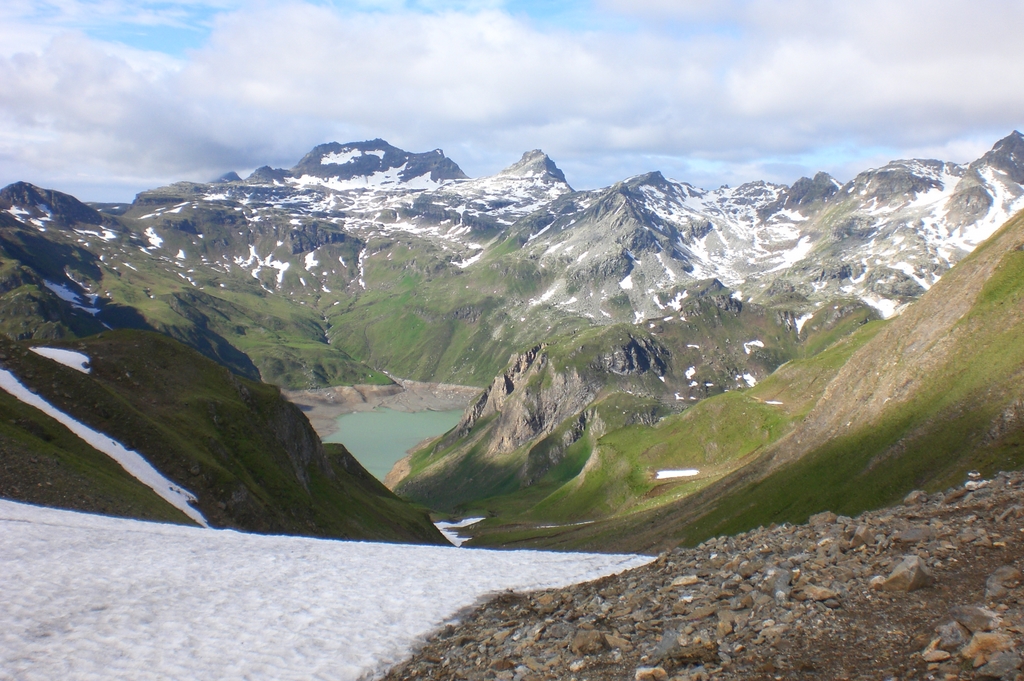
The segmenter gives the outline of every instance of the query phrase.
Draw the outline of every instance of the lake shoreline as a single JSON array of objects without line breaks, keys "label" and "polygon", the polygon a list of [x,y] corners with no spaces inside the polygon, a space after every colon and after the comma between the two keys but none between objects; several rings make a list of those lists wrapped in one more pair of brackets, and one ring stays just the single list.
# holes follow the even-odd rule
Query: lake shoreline
[{"label": "lake shoreline", "polygon": [[450,384],[422,382],[394,378],[395,383],[391,385],[371,385],[337,386],[329,388],[309,390],[281,390],[283,396],[301,409],[322,440],[338,431],[337,418],[345,414],[384,408],[402,412],[439,411],[464,410],[482,392],[483,388]]}]

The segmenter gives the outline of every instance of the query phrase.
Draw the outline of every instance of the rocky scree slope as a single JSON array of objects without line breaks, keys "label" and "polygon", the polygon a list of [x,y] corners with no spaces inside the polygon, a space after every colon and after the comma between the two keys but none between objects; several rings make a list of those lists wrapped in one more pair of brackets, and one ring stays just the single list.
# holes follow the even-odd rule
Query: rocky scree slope
[{"label": "rocky scree slope", "polygon": [[897,506],[850,518],[823,511],[804,525],[776,525],[707,540],[698,547],[668,550],[647,566],[569,588],[523,594],[503,593],[435,634],[418,653],[389,672],[385,679],[609,680],[666,681],[725,679],[1020,679],[1024,646],[1024,590],[1021,572],[1024,559],[1024,475],[1015,471],[931,494],[915,491]]},{"label": "rocky scree slope", "polygon": [[[164,335],[125,330],[105,332],[72,343],[50,344],[84,354],[90,359],[87,374],[30,351],[36,344],[0,341],[0,365],[50,404],[140,454],[161,473],[197,497],[196,506],[211,525],[250,531],[342,538],[447,544],[425,513],[398,499],[362,468],[342,445],[323,445],[299,409],[282,398],[278,388],[243,379]],[[64,508],[179,522],[189,521],[108,458],[69,432],[63,425],[0,391],[0,495],[15,500]]]}]

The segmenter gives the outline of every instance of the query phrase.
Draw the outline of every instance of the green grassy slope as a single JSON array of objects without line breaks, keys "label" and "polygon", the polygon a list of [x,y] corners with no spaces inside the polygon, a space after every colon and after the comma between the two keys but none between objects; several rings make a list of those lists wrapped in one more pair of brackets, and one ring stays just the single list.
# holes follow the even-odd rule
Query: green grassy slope
[{"label": "green grassy slope", "polygon": [[[719,394],[704,400],[680,414],[668,416],[652,427],[637,425],[611,429],[593,443],[587,467],[578,476],[542,502],[530,513],[510,522],[492,521],[476,527],[474,545],[533,546],[606,550],[617,545],[626,536],[637,531],[633,519],[655,515],[698,494],[745,467],[804,418],[823,393],[827,385],[853,353],[876,335],[886,324],[878,321],[864,325],[819,355],[786,363],[754,388]],[[698,477],[656,480],[658,469],[699,469]],[[468,511],[495,511],[485,503]]]},{"label": "green grassy slope", "polygon": [[[695,543],[715,534],[738,532],[773,522],[799,522],[824,509],[850,515],[897,501],[911,489],[937,490],[962,480],[966,471],[975,468],[985,473],[1024,466],[1024,322],[1024,215],[1018,215],[948,274],[902,316],[882,326],[840,366],[812,408],[756,461],[679,502],[563,533],[557,541],[570,547],[612,547],[622,550],[650,550],[679,543]],[[781,380],[788,366],[776,373]]]},{"label": "green grassy slope", "polygon": [[[558,533],[550,525],[573,524],[666,504],[726,475],[786,432],[795,417],[790,411],[805,413],[812,403],[794,397],[771,371],[785,360],[806,353],[806,344],[821,345],[863,327],[872,314],[859,305],[837,306],[812,318],[801,343],[781,318],[755,305],[741,305],[717,284],[689,300],[679,316],[646,324],[598,327],[555,338],[539,347],[529,369],[514,369],[524,361],[516,358],[491,389],[498,413],[486,406],[479,417],[409,457],[404,479],[391,481],[400,493],[438,510],[491,518],[474,529],[487,542],[502,543],[510,532],[522,538],[543,525],[543,536]],[[795,383],[813,372],[819,394],[827,381],[821,373],[834,373],[858,342],[836,344],[836,350],[812,359],[791,361],[783,372]],[[654,481],[658,468],[701,467],[702,477],[682,483]],[[690,403],[695,406],[650,428],[659,418]],[[754,390],[737,390],[747,386],[745,375],[764,379]],[[764,401],[779,401],[779,393],[788,406],[766,405]]]},{"label": "green grassy slope", "polygon": [[[92,372],[87,375],[30,352],[24,344],[1,342],[2,365],[58,408],[137,451],[165,475],[198,496],[198,507],[212,526],[317,536],[444,543],[426,514],[401,501],[376,481],[340,446],[324,447],[299,409],[282,398],[277,387],[245,380],[164,335],[123,329],[96,335],[63,345],[90,356]],[[61,427],[6,400],[2,403],[5,438],[18,446],[5,451],[5,462],[16,462],[21,477],[4,488],[11,498],[40,502],[55,501],[39,491],[54,485],[47,468],[36,465],[42,456],[57,460],[78,476],[65,476],[63,498],[74,508],[81,498],[113,497],[119,500],[106,505],[109,512],[135,515],[132,508],[145,507],[140,516],[173,519],[174,514],[157,504],[128,477],[107,465],[102,456],[80,443],[62,446],[75,439]]]}]

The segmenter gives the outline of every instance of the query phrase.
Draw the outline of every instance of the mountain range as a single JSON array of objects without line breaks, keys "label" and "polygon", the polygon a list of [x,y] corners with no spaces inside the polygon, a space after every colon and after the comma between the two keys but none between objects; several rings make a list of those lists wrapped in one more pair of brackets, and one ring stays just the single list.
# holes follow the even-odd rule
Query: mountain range
[{"label": "mountain range", "polygon": [[[837,389],[875,365],[845,363],[897,353],[910,318],[922,325],[955,309],[970,315],[978,302],[947,283],[947,272],[979,259],[979,244],[1014,240],[998,230],[1024,205],[1024,136],[1015,131],[969,165],[922,159],[895,161],[842,183],[822,172],[785,186],[760,181],[708,191],[649,172],[598,190],[574,191],[550,157],[536,150],[494,176],[470,180],[441,150],[411,154],[379,140],[317,146],[291,169],[259,168],[244,179],[231,172],[212,183],[178,183],[141,193],[131,204],[85,204],[65,194],[19,182],[0,190],[0,333],[20,343],[74,342],[111,329],[153,330],[183,343],[237,375],[292,389],[392,381],[388,376],[480,386],[482,393],[454,430],[401,463],[387,481],[399,494],[445,512],[486,511],[478,541],[621,545],[618,529],[694,495],[726,500],[738,484],[789,470],[835,438],[844,409],[821,406],[871,400],[877,385],[849,395]],[[699,476],[659,483],[656,472],[693,465]],[[800,419],[833,412],[840,415],[804,437]],[[953,474],[963,460],[950,454],[957,463],[932,467],[926,481]],[[889,406],[851,415],[848,422],[869,423]],[[943,343],[956,326],[948,324],[920,343]],[[891,499],[893,493],[864,497],[865,505]],[[786,400],[768,399],[768,386],[777,386]],[[985,407],[1007,414],[1001,397]],[[931,318],[908,313],[935,305]],[[648,548],[666,537],[645,535]],[[990,273],[971,284],[983,291]]]}]

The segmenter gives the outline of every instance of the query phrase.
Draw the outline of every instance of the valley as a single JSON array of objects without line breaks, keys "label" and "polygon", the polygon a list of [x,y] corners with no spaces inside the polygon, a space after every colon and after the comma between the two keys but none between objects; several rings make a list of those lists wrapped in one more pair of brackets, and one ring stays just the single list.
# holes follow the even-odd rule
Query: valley
[{"label": "valley", "polygon": [[[405,411],[465,409],[454,427],[401,460],[385,479],[389,488],[419,511],[451,518],[479,516],[470,545],[649,551],[780,520],[799,521],[822,509],[854,513],[895,501],[910,488],[948,485],[971,468],[1017,467],[1020,424],[1017,251],[1024,205],[1024,136],[1015,131],[970,164],[918,159],[894,161],[842,183],[823,173],[785,185],[757,182],[707,191],[651,171],[596,190],[576,191],[552,160],[536,149],[494,176],[472,179],[439,150],[413,154],[378,140],[317,146],[290,169],[266,167],[206,184],[181,182],[143,192],[130,204],[85,204],[61,192],[17,182],[0,191],[0,328],[16,357],[30,346],[77,347],[113,333],[158,334],[238,378],[266,383],[298,405],[320,438],[346,441],[335,420],[342,413],[380,407]],[[166,373],[193,356],[161,348]],[[133,377],[123,398],[138,403],[149,387]],[[222,489],[203,503],[229,505],[230,490]]]}]

